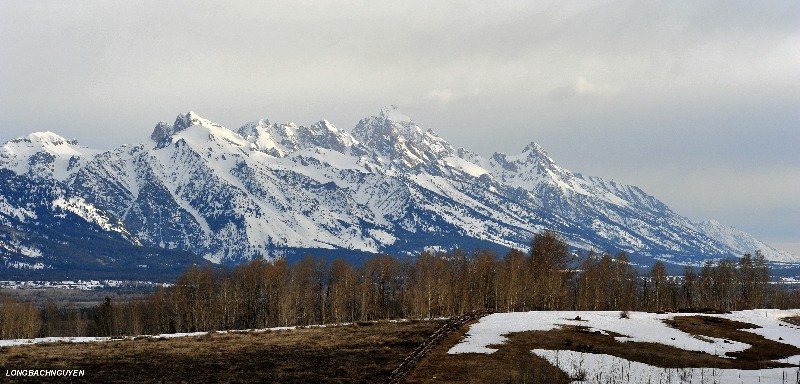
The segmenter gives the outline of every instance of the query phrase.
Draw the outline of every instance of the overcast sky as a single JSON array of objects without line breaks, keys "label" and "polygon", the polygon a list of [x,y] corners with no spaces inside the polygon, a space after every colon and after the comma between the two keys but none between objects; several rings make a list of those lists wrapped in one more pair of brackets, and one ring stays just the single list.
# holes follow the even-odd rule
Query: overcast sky
[{"label": "overcast sky", "polygon": [[0,0],[0,142],[36,131],[49,130],[102,150],[147,141],[154,124],[190,110],[231,129],[260,118],[309,124],[324,118],[347,130],[385,105],[395,104],[421,126],[431,128],[455,146],[490,156],[493,152],[518,153],[529,141],[539,142],[560,165],[570,170],[639,186],[692,220],[718,219],[800,256],[800,3],[796,1],[486,1],[297,1],[288,2],[32,1]]}]

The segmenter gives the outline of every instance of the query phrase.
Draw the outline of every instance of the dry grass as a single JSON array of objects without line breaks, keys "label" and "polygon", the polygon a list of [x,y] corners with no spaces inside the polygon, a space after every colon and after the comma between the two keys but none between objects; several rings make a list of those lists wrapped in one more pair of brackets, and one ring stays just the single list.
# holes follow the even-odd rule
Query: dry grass
[{"label": "dry grass", "polygon": [[786,317],[781,320],[784,321],[784,322],[798,326],[800,326],[800,317],[794,316],[796,317]]},{"label": "dry grass", "polygon": [[[397,323],[383,322],[369,326],[358,325],[253,333],[210,334],[206,336],[165,339],[140,338],[135,340],[74,344],[60,343],[0,348],[0,366],[5,376],[5,369],[85,369],[86,375],[80,382],[194,383],[201,382],[239,383],[252,382],[264,383],[269,382],[326,382],[371,383],[383,381],[400,362],[443,323],[438,321],[413,321]],[[62,377],[52,382],[69,382]]]},{"label": "dry grass", "polygon": [[753,347],[743,352],[729,354],[735,360],[653,343],[628,342],[624,343],[616,342],[614,334],[605,335],[589,332],[586,328],[573,326],[545,332],[524,332],[507,335],[507,343],[491,346],[499,350],[493,354],[469,354],[447,355],[447,351],[462,339],[467,327],[459,335],[454,335],[430,354],[408,377],[407,383],[461,382],[466,383],[567,383],[571,380],[562,372],[544,360],[529,352],[533,349],[567,350],[606,354],[663,368],[702,367],[753,369],[787,366],[770,360],[800,354],[797,348],[766,339],[762,337],[739,329],[754,327],[748,324],[705,316],[676,317],[670,325],[699,337],[710,336],[748,343]]}]

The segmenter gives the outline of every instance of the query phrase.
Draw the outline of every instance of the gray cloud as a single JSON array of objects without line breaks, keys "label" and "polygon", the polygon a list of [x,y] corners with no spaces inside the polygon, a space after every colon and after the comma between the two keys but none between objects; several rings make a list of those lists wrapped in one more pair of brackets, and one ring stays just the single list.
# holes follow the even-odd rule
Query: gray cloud
[{"label": "gray cloud", "polygon": [[694,219],[716,218],[779,243],[800,244],[797,217],[800,186],[790,180],[799,170],[800,116],[797,106],[800,95],[800,2],[790,1],[753,2],[749,1],[654,1],[532,2],[527,1],[397,2],[384,4],[362,1],[235,2],[105,2],[0,2],[0,141],[38,130],[51,130],[101,149],[145,140],[155,123],[191,109],[226,126],[236,126],[260,117],[306,124],[325,117],[346,130],[385,104],[397,104],[421,125],[433,128],[454,144],[488,154],[494,151],[518,152],[526,141],[539,141],[559,163],[573,170],[639,185]]}]

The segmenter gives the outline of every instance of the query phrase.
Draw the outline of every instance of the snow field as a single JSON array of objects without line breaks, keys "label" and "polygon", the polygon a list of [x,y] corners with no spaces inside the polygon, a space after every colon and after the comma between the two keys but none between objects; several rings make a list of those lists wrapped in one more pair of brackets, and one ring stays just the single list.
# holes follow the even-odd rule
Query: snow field
[{"label": "snow field", "polygon": [[728,384],[741,383],[793,383],[800,382],[800,368],[778,368],[755,370],[748,370],[705,368],[661,368],[608,355],[559,350],[547,350],[535,349],[530,352],[543,358],[566,373],[571,378],[580,383],[672,383],[724,383]]},{"label": "snow field", "polygon": [[[0,340],[0,347],[4,347],[46,343],[73,343],[100,342],[126,340],[131,340],[141,338],[168,339],[186,337],[191,337],[204,336],[210,334],[245,333],[252,332],[258,333],[299,329],[309,327],[297,326],[289,327],[277,327],[253,330],[238,330],[202,332],[178,333],[151,335],[128,336],[118,337],[51,337],[28,339],[18,339]],[[325,325],[319,325],[314,327],[325,327]]]},{"label": "snow field", "polygon": [[498,350],[488,347],[493,344],[502,344],[505,340],[504,334],[528,331],[548,331],[564,326],[584,326],[592,331],[611,332],[623,335],[615,338],[618,342],[653,342],[687,350],[703,352],[723,357],[728,352],[734,352],[746,350],[750,345],[734,341],[709,337],[701,340],[679,330],[668,326],[664,321],[677,316],[694,314],[658,314],[638,312],[629,312],[629,319],[620,319],[620,311],[553,311],[551,312],[532,312],[498,313],[487,316],[471,327],[464,341],[449,350],[449,354],[468,353],[492,353]]},{"label": "snow field", "polygon": [[[498,313],[487,316],[471,326],[464,340],[450,349],[448,354],[475,353],[493,353],[499,350],[490,346],[505,343],[505,335],[516,332],[553,330],[565,326],[580,326],[606,334],[610,333],[622,335],[614,338],[620,342],[652,342],[692,351],[698,351],[726,358],[726,353],[747,350],[751,345],[739,342],[705,336],[700,339],[667,325],[664,321],[681,316],[698,316],[693,313],[660,314],[637,312],[630,312],[627,319],[620,317],[620,312],[556,311],[552,312],[532,312]],[[720,369],[704,368],[666,369],[607,355],[575,352],[566,350],[533,350],[532,353],[544,358],[574,378],[584,378],[590,382],[615,383],[670,383],[674,382],[703,383],[800,382],[800,368],[789,368],[753,370]],[[800,310],[766,310],[739,311],[728,314],[701,314],[708,316],[749,323],[757,327],[742,330],[760,335],[769,340],[800,347],[800,327],[781,321],[783,317],[800,316]],[[785,363],[800,364],[800,356],[792,356],[779,361]]]}]

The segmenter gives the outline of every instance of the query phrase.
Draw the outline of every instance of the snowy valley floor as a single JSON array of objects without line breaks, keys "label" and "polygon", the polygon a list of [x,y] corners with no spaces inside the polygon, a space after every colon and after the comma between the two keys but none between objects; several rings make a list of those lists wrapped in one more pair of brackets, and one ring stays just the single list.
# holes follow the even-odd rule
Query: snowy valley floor
[{"label": "snowy valley floor", "polygon": [[500,313],[487,316],[474,324],[462,335],[455,335],[418,366],[407,382],[514,382],[671,383],[800,383],[800,369],[796,365],[800,360],[800,328],[794,323],[800,311],[756,310],[719,314],[661,314],[630,312],[624,319],[619,312],[538,312]]}]

